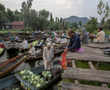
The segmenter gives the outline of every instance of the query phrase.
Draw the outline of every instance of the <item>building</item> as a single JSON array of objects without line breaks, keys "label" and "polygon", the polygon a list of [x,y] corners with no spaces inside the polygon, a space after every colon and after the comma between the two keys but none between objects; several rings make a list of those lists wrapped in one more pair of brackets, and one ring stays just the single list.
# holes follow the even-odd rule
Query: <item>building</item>
[{"label": "building", "polygon": [[11,23],[6,23],[1,26],[1,29],[16,29],[20,30],[24,29],[24,22],[22,21],[15,21]]},{"label": "building", "polygon": [[15,21],[11,23],[12,29],[24,29],[24,22],[22,21]]}]

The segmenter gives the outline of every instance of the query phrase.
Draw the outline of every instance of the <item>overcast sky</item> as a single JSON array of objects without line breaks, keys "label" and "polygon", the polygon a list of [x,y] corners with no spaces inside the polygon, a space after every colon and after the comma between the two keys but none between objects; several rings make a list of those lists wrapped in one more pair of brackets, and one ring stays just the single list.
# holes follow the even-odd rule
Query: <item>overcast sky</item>
[{"label": "overcast sky", "polygon": [[[50,11],[51,12],[52,12],[55,17],[63,17],[74,16],[72,15],[77,16],[81,16],[86,17],[93,16],[97,17],[98,16],[97,13],[97,6],[96,8],[97,4],[97,0],[34,0],[32,8],[36,9],[37,10],[45,9]],[[6,7],[11,9],[13,10],[20,9],[21,7],[21,3],[26,0],[0,0],[0,2],[6,6]]]}]

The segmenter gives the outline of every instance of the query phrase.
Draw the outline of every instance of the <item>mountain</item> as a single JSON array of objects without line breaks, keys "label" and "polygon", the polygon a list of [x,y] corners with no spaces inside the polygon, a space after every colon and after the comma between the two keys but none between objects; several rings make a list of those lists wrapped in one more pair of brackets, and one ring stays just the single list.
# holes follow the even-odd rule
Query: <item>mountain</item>
[{"label": "mountain", "polygon": [[79,23],[81,21],[83,25],[87,23],[89,20],[87,17],[79,17],[75,16],[71,16],[69,17],[64,19],[65,22],[75,23]]}]

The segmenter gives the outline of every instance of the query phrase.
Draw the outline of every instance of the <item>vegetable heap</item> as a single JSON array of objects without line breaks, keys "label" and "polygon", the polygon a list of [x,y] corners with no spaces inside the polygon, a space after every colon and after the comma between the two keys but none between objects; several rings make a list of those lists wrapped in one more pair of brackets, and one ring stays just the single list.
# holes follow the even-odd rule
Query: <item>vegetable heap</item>
[{"label": "vegetable heap", "polygon": [[46,78],[50,79],[52,76],[52,75],[50,71],[44,71],[43,70],[42,75],[37,75],[32,72],[29,70],[24,70],[20,72],[19,73],[19,74],[23,80],[27,81],[28,82],[33,86],[36,88],[39,88],[44,85],[48,83],[48,80]]},{"label": "vegetable heap", "polygon": [[2,53],[4,49],[2,48],[0,48],[0,55]]}]

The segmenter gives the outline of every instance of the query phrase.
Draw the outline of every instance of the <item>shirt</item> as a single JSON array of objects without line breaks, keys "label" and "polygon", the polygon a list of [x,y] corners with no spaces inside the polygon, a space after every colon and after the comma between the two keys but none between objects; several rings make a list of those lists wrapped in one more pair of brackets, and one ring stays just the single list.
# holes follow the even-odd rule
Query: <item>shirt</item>
[{"label": "shirt", "polygon": [[70,41],[68,47],[69,50],[76,49],[82,48],[81,47],[80,38],[78,34],[76,34],[70,38]]},{"label": "shirt", "polygon": [[54,56],[54,49],[52,45],[50,49],[49,49],[46,47],[44,47],[43,52],[43,60],[46,60],[51,61]]},{"label": "shirt", "polygon": [[105,38],[105,32],[104,31],[100,31],[99,33],[98,31],[97,38],[97,42],[104,42]]}]

